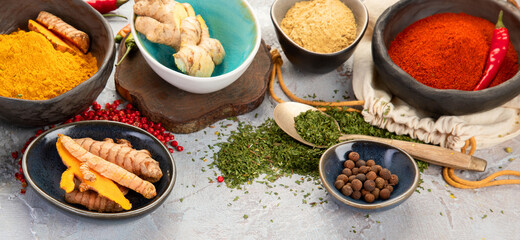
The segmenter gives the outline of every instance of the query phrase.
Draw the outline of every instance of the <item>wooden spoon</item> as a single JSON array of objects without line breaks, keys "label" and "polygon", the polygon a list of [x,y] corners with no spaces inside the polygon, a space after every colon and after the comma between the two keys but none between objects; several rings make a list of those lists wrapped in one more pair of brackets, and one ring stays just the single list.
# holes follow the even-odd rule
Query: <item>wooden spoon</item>
[{"label": "wooden spoon", "polygon": [[[369,136],[349,134],[344,134],[338,138],[339,141],[352,140],[370,140],[388,144],[399,148],[407,152],[416,159],[424,161],[436,165],[458,169],[463,169],[483,172],[486,168],[487,162],[483,159],[458,152],[453,150],[432,145],[396,140]],[[293,138],[307,145],[315,147],[325,147],[323,146],[317,146],[303,139],[296,131],[295,126],[294,118],[304,111],[311,110],[320,111],[312,106],[295,102],[285,102],[277,105],[274,110],[274,119],[278,126]]]}]

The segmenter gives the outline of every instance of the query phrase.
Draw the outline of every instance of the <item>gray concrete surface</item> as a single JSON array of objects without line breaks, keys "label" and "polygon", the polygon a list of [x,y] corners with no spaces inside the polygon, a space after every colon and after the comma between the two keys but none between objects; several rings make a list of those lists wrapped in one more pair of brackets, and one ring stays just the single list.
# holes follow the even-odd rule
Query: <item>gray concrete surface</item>
[{"label": "gray concrete surface", "polygon": [[[215,182],[210,184],[208,178],[215,179],[214,173],[219,174],[218,169],[209,169],[208,165],[212,160],[213,150],[207,147],[225,139],[219,139],[215,132],[228,133],[237,127],[236,123],[226,120],[214,124],[215,128],[208,128],[192,134],[175,134],[176,138],[186,150],[173,153],[178,169],[177,182],[171,194],[157,210],[141,218],[120,220],[96,220],[64,213],[45,200],[29,187],[26,194],[20,194],[20,183],[13,178],[18,167],[17,163],[11,156],[11,152],[21,149],[26,140],[35,133],[36,129],[19,128],[7,123],[0,123],[0,239],[518,239],[520,235],[519,223],[520,217],[519,203],[520,189],[518,185],[492,187],[476,190],[462,190],[449,187],[441,177],[441,168],[432,166],[423,173],[420,193],[415,193],[402,205],[384,212],[372,213],[356,212],[333,202],[330,196],[310,180],[298,185],[299,176],[278,179],[270,189],[264,184],[255,183],[246,186],[246,190],[233,190]],[[284,58],[283,74],[289,88],[301,96],[316,94],[317,98],[323,100],[337,100],[347,93],[353,98],[351,87],[351,62],[346,63],[336,71],[323,75],[306,74],[296,70]],[[483,173],[463,172],[460,176],[475,180],[501,169],[520,170],[520,137],[490,149],[479,149],[475,155],[489,160],[488,169]],[[261,22],[263,40],[274,47],[279,47],[269,15],[269,8],[274,0],[249,0]],[[260,107],[253,112],[237,117],[256,126],[271,116],[275,102],[267,95]],[[112,76],[97,101],[102,104],[118,99]],[[127,23],[123,19],[109,19],[115,33]],[[132,1],[116,12],[130,17]],[[231,123],[232,127],[220,128],[221,123]],[[504,152],[504,147],[512,147],[513,153]],[[328,201],[314,206],[307,203]],[[277,89],[277,94],[286,100],[281,91]]]}]

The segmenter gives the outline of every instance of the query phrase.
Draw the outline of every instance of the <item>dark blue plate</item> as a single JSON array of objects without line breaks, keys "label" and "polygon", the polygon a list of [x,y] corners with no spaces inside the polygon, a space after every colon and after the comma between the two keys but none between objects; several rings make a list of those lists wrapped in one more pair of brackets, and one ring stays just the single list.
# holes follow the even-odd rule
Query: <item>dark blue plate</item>
[{"label": "dark blue plate", "polygon": [[[22,165],[25,177],[30,186],[34,188],[36,192],[55,205],[69,212],[89,217],[102,218],[123,218],[141,215],[149,212],[157,207],[164,201],[171,191],[175,183],[176,171],[174,160],[165,146],[151,134],[141,129],[131,125],[110,121],[83,121],[62,125],[47,131],[35,139],[28,147],[25,153],[22,161]],[[147,199],[134,191],[130,191],[126,196],[132,204],[132,209],[127,211],[116,213],[102,213],[91,211],[80,205],[70,204],[64,200],[65,191],[60,188],[61,175],[66,169],[56,149],[56,142],[58,138],[58,134],[63,134],[75,138],[89,137],[98,140],[102,140],[106,138],[118,139],[125,139],[129,141],[135,149],[147,149],[151,154],[153,159],[157,160],[163,173],[163,177],[158,182],[154,183],[157,192],[157,196],[151,199]]]},{"label": "dark blue plate", "polygon": [[[339,202],[347,206],[365,211],[387,210],[400,204],[410,197],[417,187],[419,180],[419,170],[417,165],[413,158],[406,152],[396,147],[386,144],[374,141],[364,140],[353,140],[336,144],[325,151],[322,156],[319,163],[319,171],[320,177],[324,186],[331,195]],[[396,174],[399,178],[399,182],[394,188],[389,199],[385,200],[378,199],[371,203],[368,203],[361,199],[356,200],[341,193],[334,185],[336,178],[342,171],[344,167],[343,164],[351,151],[359,152],[360,159],[366,160],[373,159],[375,163],[391,171],[392,174]]]}]

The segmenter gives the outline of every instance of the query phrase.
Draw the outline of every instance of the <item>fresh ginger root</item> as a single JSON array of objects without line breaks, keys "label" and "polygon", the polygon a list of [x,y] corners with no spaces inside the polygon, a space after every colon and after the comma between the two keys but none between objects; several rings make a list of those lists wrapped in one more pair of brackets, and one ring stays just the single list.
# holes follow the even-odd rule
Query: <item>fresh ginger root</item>
[{"label": "fresh ginger root", "polygon": [[81,162],[66,149],[60,140],[57,140],[56,146],[59,154],[63,162],[68,168],[62,175],[60,186],[63,189],[68,193],[74,191],[76,185],[74,181],[74,177],[78,178],[83,186],[84,189],[88,189],[96,191],[100,195],[105,197],[119,204],[123,209],[127,210],[131,209],[131,204],[129,200],[124,197],[124,195],[118,186],[111,180],[102,176],[94,171],[88,171],[95,176],[95,181],[89,181],[85,179],[83,173],[80,169],[84,163]]},{"label": "fresh ginger root", "polygon": [[170,46],[177,51],[173,56],[177,67],[183,72],[191,76],[206,77],[210,77],[213,72],[215,65],[221,64],[225,54],[223,46],[217,39],[210,38],[208,27],[200,15],[196,16],[192,7],[187,3],[179,3],[173,0],[135,0],[134,11],[138,16],[135,22],[136,30],[144,34],[150,41]]},{"label": "fresh ginger root", "polygon": [[90,138],[83,138],[79,139],[74,139],[75,142],[88,151],[93,154],[118,165],[144,179],[151,182],[157,182],[163,175],[158,162],[152,158],[149,152],[145,150],[135,150],[128,141],[123,141],[121,140],[116,143],[111,139],[106,139],[103,141],[97,141]]},{"label": "fresh ginger root", "polygon": [[87,53],[90,44],[90,40],[88,35],[84,32],[78,30],[64,21],[58,17],[50,13],[43,11],[41,11],[37,17],[36,21],[38,22],[62,38],[72,43],[84,53]]},{"label": "fresh ginger root", "polygon": [[[155,186],[151,183],[138,177],[138,176],[115,164],[107,161],[89,152],[78,144],[70,137],[60,134],[57,142],[73,157],[80,161],[79,162],[87,165],[89,169],[94,170],[91,172],[96,172],[100,175],[109,179],[123,186],[133,190],[143,195],[144,197],[149,199],[156,196],[156,191]],[[98,181],[97,179],[94,183]]]}]

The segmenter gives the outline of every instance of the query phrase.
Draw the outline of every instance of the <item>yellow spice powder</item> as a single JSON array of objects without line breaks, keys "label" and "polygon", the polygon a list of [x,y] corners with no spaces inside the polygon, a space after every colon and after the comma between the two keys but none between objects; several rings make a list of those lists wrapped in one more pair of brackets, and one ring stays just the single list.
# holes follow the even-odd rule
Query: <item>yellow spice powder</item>
[{"label": "yellow spice powder", "polygon": [[51,43],[42,34],[35,32],[27,32],[20,30],[7,35],[0,35],[0,96],[33,100],[43,100],[55,97],[73,88],[89,78],[97,72],[97,60],[89,53],[85,55],[81,54],[74,55],[67,52],[65,53],[55,50]]},{"label": "yellow spice powder", "polygon": [[356,28],[355,19],[353,13],[345,4],[338,0],[314,0],[299,2],[289,9],[281,23],[282,30],[295,42],[302,47],[310,51],[321,53],[331,53],[339,51],[349,46],[355,40],[356,34]]}]

